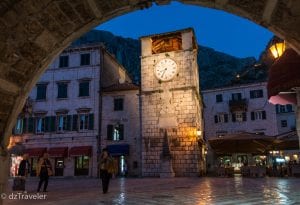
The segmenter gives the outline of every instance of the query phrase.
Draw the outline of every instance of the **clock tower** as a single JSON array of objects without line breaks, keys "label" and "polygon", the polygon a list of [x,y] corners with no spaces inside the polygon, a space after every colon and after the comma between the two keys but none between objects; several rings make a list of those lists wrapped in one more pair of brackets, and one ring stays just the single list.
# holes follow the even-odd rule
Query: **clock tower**
[{"label": "clock tower", "polygon": [[141,114],[142,136],[142,176],[158,176],[162,177],[181,176],[198,176],[205,172],[205,162],[203,137],[202,100],[199,91],[199,77],[197,59],[197,44],[193,29],[190,28],[168,33],[147,36],[140,38],[142,51],[141,56]]}]

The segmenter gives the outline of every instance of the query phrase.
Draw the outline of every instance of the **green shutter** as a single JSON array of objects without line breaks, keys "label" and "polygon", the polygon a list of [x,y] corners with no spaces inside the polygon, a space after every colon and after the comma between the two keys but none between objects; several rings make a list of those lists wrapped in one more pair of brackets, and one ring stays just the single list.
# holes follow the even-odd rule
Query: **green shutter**
[{"label": "green shutter", "polygon": [[255,113],[253,112],[251,112],[251,119],[252,121],[255,120]]},{"label": "green shutter", "polygon": [[51,132],[55,132],[56,130],[56,116],[51,116],[50,121],[50,130]]},{"label": "green shutter", "polygon": [[112,140],[113,138],[113,128],[114,130],[113,125],[107,125],[107,140]]},{"label": "green shutter", "polygon": [[236,122],[236,116],[234,112],[232,115],[232,122]]},{"label": "green shutter", "polygon": [[50,116],[46,116],[48,117],[45,117],[45,132],[50,132],[50,121],[51,117]]},{"label": "green shutter", "polygon": [[28,122],[28,133],[33,133],[35,128],[35,119],[33,117],[29,117]]},{"label": "green shutter", "polygon": [[228,114],[224,114],[224,120],[226,124],[228,121]]},{"label": "green shutter", "polygon": [[124,125],[123,124],[119,124],[119,134],[120,134],[119,138],[120,140],[124,140]]},{"label": "green shutter", "polygon": [[23,118],[23,132],[21,133],[27,133],[28,131],[27,124],[28,118]]},{"label": "green shutter", "polygon": [[17,133],[15,131],[16,127],[15,125],[12,130],[12,135],[15,135]]},{"label": "green shutter", "polygon": [[67,125],[66,129],[67,131],[71,131],[71,127],[72,115],[67,115]]},{"label": "green shutter", "polygon": [[214,122],[217,123],[218,123],[218,116],[216,114],[214,117]]},{"label": "green shutter", "polygon": [[266,119],[266,111],[262,111],[262,119]]},{"label": "green shutter", "polygon": [[73,115],[72,125],[72,129],[73,131],[77,131],[78,129],[78,115],[76,114],[77,115]]},{"label": "green shutter", "polygon": [[245,112],[242,113],[243,119],[243,121],[247,121],[247,113]]},{"label": "green shutter", "polygon": [[93,130],[94,128],[94,114],[89,114],[89,130]]}]

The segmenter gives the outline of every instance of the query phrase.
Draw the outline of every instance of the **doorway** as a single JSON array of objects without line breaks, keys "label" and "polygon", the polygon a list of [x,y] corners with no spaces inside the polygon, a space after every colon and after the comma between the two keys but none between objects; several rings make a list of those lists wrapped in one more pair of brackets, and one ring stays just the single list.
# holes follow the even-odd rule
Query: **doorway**
[{"label": "doorway", "polygon": [[63,176],[64,174],[64,158],[60,157],[59,158],[55,158],[55,176]]},{"label": "doorway", "polygon": [[89,157],[87,156],[77,156],[79,157],[75,157],[75,170],[74,172],[75,176],[85,176],[89,175]]}]

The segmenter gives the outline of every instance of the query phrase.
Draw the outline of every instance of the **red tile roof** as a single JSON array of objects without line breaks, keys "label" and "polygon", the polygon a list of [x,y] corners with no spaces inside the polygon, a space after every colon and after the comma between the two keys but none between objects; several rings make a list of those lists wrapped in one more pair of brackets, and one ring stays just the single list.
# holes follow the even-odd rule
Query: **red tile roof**
[{"label": "red tile roof", "polygon": [[102,91],[105,92],[123,91],[130,90],[138,90],[139,88],[139,86],[132,83],[122,83],[124,84],[116,83],[118,84],[110,85],[112,86],[102,88]]}]

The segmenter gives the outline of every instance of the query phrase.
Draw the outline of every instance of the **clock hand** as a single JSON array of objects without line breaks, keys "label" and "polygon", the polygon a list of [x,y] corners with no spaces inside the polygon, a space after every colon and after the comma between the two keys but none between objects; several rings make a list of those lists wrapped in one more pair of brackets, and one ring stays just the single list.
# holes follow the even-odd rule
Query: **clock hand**
[{"label": "clock hand", "polygon": [[166,67],[161,76],[161,78],[162,78],[167,70],[167,69]]}]

